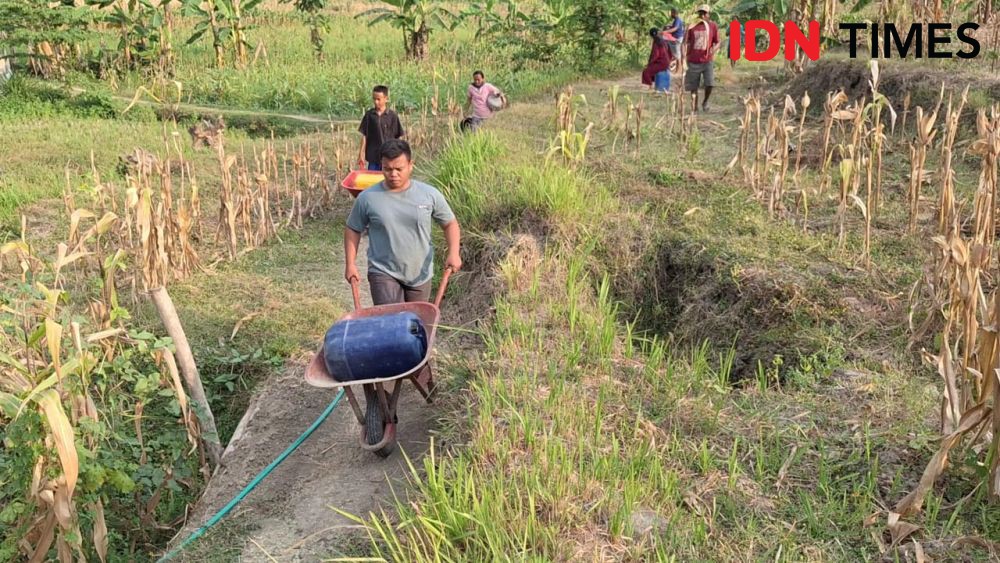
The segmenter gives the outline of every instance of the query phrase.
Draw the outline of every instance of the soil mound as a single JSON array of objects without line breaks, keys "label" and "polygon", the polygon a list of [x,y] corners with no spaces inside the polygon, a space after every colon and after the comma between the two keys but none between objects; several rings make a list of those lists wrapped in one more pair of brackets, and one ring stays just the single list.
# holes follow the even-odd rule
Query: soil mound
[{"label": "soil mound", "polygon": [[[911,98],[911,108],[918,106],[932,108],[937,102],[942,83],[945,87],[945,101],[949,92],[959,96],[966,85],[970,85],[970,106],[978,107],[1000,98],[1000,79],[984,77],[959,69],[930,68],[913,64],[880,61],[880,92],[888,97],[897,111],[902,111],[904,97],[909,91]],[[852,101],[871,95],[869,82],[871,75],[867,60],[819,60],[788,83],[773,101],[778,103],[786,94],[797,100],[807,91],[817,111],[821,111],[827,94],[842,88]]]}]

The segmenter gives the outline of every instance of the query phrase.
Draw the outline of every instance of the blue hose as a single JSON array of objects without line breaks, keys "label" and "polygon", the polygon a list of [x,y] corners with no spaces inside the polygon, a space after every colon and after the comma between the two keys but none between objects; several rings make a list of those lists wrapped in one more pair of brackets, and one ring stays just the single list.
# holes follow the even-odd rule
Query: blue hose
[{"label": "blue hose", "polygon": [[220,521],[281,463],[305,441],[333,411],[345,394],[342,387],[338,394],[324,411],[305,432],[282,453],[257,475],[240,493],[203,525],[176,547],[157,560],[157,563],[162,563],[171,559],[177,555],[193,542],[206,533],[209,529]]}]

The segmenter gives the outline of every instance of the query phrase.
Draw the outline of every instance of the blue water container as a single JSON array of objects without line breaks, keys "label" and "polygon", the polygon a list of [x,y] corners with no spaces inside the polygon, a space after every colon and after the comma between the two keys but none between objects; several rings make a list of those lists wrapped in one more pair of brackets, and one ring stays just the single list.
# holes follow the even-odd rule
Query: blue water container
[{"label": "blue water container", "polygon": [[419,364],[425,356],[428,344],[426,330],[419,316],[409,311],[394,314],[340,321],[331,326],[324,339],[324,353],[327,370],[337,381],[351,381],[389,377],[405,373]]},{"label": "blue water container", "polygon": [[656,91],[665,92],[669,91],[671,79],[670,78],[670,71],[661,71],[655,75],[654,80],[654,87]]}]

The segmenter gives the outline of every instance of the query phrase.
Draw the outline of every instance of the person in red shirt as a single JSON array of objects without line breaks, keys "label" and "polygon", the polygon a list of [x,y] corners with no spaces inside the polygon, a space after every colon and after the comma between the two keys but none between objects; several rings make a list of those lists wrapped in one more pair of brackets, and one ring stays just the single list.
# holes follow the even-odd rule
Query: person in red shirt
[{"label": "person in red shirt", "polygon": [[697,7],[698,21],[687,30],[685,37],[685,48],[687,55],[688,68],[685,77],[685,90],[692,94],[695,111],[698,111],[698,105],[697,92],[700,84],[704,87],[704,95],[701,107],[702,111],[710,111],[708,102],[714,85],[714,56],[720,44],[717,25],[710,18],[710,8],[706,3]]},{"label": "person in red shirt", "polygon": [[672,59],[667,42],[662,38],[661,33],[656,27],[649,30],[649,34],[652,39],[652,47],[648,62],[642,73],[642,83],[653,90],[655,77],[657,73],[668,70]]}]

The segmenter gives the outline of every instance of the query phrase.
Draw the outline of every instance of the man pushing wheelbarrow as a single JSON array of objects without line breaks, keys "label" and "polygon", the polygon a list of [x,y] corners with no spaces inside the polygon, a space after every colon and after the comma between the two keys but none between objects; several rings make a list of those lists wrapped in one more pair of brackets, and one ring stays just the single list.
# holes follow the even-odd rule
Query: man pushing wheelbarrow
[{"label": "man pushing wheelbarrow", "polygon": [[[396,410],[402,380],[409,379],[425,399],[431,403],[433,380],[429,361],[440,312],[439,307],[450,274],[460,269],[460,227],[444,197],[437,189],[411,178],[413,164],[409,145],[403,140],[391,140],[381,146],[381,159],[384,181],[365,189],[356,199],[345,228],[345,278],[352,286],[355,309],[332,326],[325,337],[323,346],[306,370],[306,380],[310,385],[326,388],[342,387],[361,426],[361,447],[384,457],[394,448],[397,421]],[[429,303],[433,270],[432,221],[442,226],[448,246],[445,270],[434,304]],[[361,309],[359,290],[360,275],[355,264],[360,238],[366,230],[369,238],[367,275],[374,307]],[[364,414],[351,388],[357,385],[363,386],[366,401]]]},{"label": "man pushing wheelbarrow", "polygon": [[410,145],[404,140],[389,140],[381,146],[381,163],[385,181],[367,189],[358,196],[348,218],[344,234],[345,265],[345,279],[349,282],[353,279],[360,279],[355,262],[362,233],[367,229],[369,234],[368,263],[368,277],[373,304],[378,305],[403,302],[428,301],[430,296],[433,260],[433,251],[431,240],[432,220],[442,226],[448,248],[445,269],[454,272],[461,268],[460,245],[460,226],[447,202],[437,189],[427,184],[411,179],[413,165]]}]

